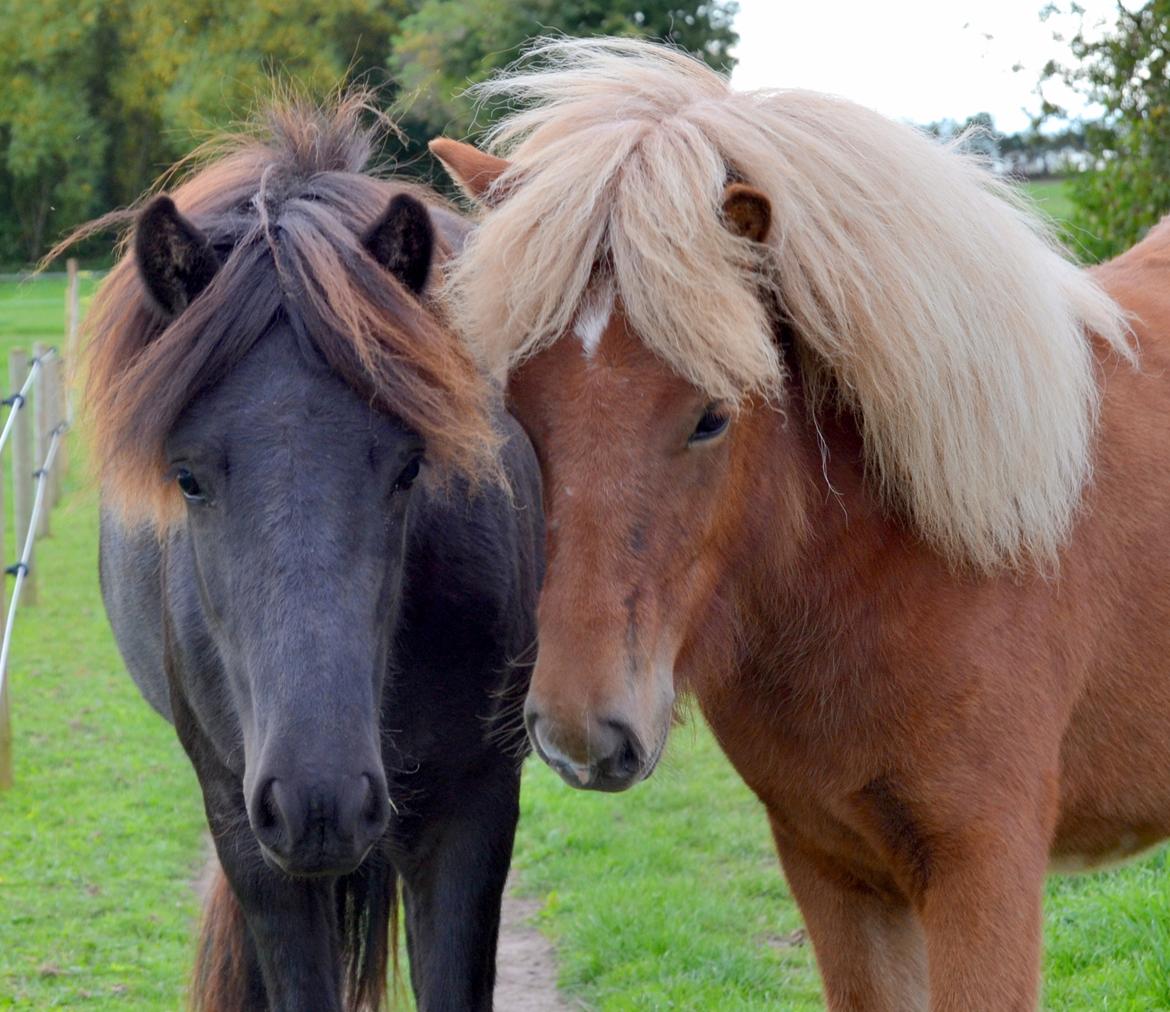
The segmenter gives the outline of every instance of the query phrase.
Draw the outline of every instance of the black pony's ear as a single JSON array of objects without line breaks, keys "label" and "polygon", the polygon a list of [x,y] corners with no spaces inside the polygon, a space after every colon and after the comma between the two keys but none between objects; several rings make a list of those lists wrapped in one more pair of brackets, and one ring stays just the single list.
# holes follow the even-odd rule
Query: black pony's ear
[{"label": "black pony's ear", "polygon": [[134,246],[139,271],[148,291],[163,312],[169,316],[177,316],[211,281],[219,267],[218,258],[209,241],[195,225],[181,215],[170,197],[161,194],[143,209],[137,223]]},{"label": "black pony's ear", "polygon": [[414,293],[419,294],[425,288],[434,252],[434,228],[428,211],[423,203],[408,194],[400,193],[392,198],[385,212],[368,230],[362,240],[364,246],[371,256]]}]

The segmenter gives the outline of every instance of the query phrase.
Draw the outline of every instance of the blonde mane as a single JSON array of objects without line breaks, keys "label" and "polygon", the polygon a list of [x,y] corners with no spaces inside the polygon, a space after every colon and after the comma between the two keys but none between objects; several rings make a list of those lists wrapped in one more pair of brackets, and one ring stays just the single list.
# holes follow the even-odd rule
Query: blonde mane
[{"label": "blonde mane", "polygon": [[[449,283],[462,328],[489,369],[501,375],[568,332],[599,271],[647,347],[713,399],[783,398],[784,369],[761,288],[773,290],[797,337],[815,396],[829,391],[861,419],[870,475],[886,501],[904,511],[927,539],[951,559],[981,567],[1053,560],[1070,530],[1090,467],[1098,398],[1090,331],[1121,355],[1132,358],[1123,314],[1091,278],[1063,255],[1046,227],[1006,186],[961,152],[847,101],[807,91],[733,92],[724,78],[678,50],[635,40],[543,40],[520,67],[480,87],[483,94],[517,103],[490,138],[512,166],[496,184],[501,197],[466,248]],[[772,203],[774,224],[765,249],[735,237],[720,223],[721,199],[729,178],[763,190]]]}]

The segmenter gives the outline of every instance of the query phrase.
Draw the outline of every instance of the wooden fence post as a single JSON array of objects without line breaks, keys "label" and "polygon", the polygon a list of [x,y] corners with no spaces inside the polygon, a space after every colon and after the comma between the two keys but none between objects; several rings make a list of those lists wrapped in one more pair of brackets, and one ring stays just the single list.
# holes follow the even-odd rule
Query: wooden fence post
[{"label": "wooden fence post", "polygon": [[[33,440],[34,448],[33,472],[42,467],[49,445],[52,426],[51,389],[48,364],[44,359],[49,349],[45,343],[39,341],[33,345],[33,354],[40,363],[33,382],[33,404],[35,411],[34,434]],[[50,498],[48,486],[43,499],[45,500],[37,520],[37,539],[50,535]]]},{"label": "wooden fence post", "polygon": [[66,326],[63,357],[64,365],[60,375],[62,400],[66,420],[72,424],[74,416],[73,388],[79,357],[80,315],[80,282],[77,258],[68,258],[67,263],[68,282],[66,296]]},{"label": "wooden fence post", "polygon": [[[59,353],[52,356],[47,363],[46,388],[48,392],[49,418],[49,434],[65,421],[65,402],[62,372],[62,360]],[[47,477],[46,508],[51,509],[60,501],[62,487],[62,479],[66,462],[64,442],[64,431],[59,437],[57,451],[53,468]]]},{"label": "wooden fence post", "polygon": [[66,261],[67,273],[66,306],[65,304],[66,320],[65,336],[67,341],[66,347],[72,351],[72,343],[76,336],[79,323],[78,317],[79,309],[79,278],[78,263],[76,258],[70,257]]},{"label": "wooden fence post", "polygon": [[[32,472],[34,468],[32,460],[30,405],[26,403],[23,408],[17,412],[11,437],[15,544],[18,559],[24,543],[31,516],[33,495]],[[13,392],[20,390],[28,374],[28,356],[24,350],[12,350],[9,359],[9,381]],[[30,568],[25,578],[22,593],[27,604],[35,604],[37,599],[36,574],[30,557]]]},{"label": "wooden fence post", "polygon": [[68,361],[58,357],[55,363],[59,421],[70,428],[62,432],[61,444],[59,448],[57,471],[57,489],[58,499],[64,492],[66,480],[69,474],[70,454],[70,434],[73,421],[73,412],[70,391]]}]

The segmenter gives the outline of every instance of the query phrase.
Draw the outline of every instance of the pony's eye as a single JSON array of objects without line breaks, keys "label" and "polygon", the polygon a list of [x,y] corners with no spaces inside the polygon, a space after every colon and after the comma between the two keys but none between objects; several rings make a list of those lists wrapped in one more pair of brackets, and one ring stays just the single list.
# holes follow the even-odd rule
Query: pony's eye
[{"label": "pony's eye", "polygon": [[205,497],[199,484],[192,472],[185,468],[180,468],[175,475],[176,481],[183,495],[188,501],[197,502],[203,502]]},{"label": "pony's eye", "polygon": [[687,443],[693,444],[713,439],[719,436],[727,429],[730,419],[730,414],[725,408],[718,404],[710,404],[705,409]]},{"label": "pony's eye", "polygon": [[417,478],[421,470],[422,460],[422,456],[414,456],[406,465],[398,476],[392,489],[396,492],[404,491],[410,488]]}]

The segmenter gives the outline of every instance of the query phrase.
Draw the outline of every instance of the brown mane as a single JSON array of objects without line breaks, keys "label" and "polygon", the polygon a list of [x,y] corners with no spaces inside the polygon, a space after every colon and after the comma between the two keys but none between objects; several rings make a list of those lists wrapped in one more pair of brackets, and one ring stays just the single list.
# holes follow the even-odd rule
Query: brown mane
[{"label": "brown mane", "polygon": [[[223,263],[209,287],[181,314],[170,320],[158,313],[142,283],[134,256],[123,241],[121,258],[100,289],[88,318],[86,404],[99,472],[108,501],[128,520],[150,520],[161,527],[179,517],[179,498],[165,478],[164,441],[181,413],[199,393],[223,378],[282,314],[350,385],[379,408],[395,414],[425,438],[431,459],[477,478],[494,471],[498,440],[489,418],[491,391],[466,351],[427,304],[419,302],[364,251],[360,237],[398,191],[406,190],[435,206],[435,194],[365,173],[380,132],[362,122],[371,108],[367,94],[356,91],[324,109],[296,99],[274,102],[253,128],[223,136],[202,150],[218,153],[171,192],[177,207],[209,237]],[[134,210],[117,212],[81,228],[70,240],[136,218]]]}]

